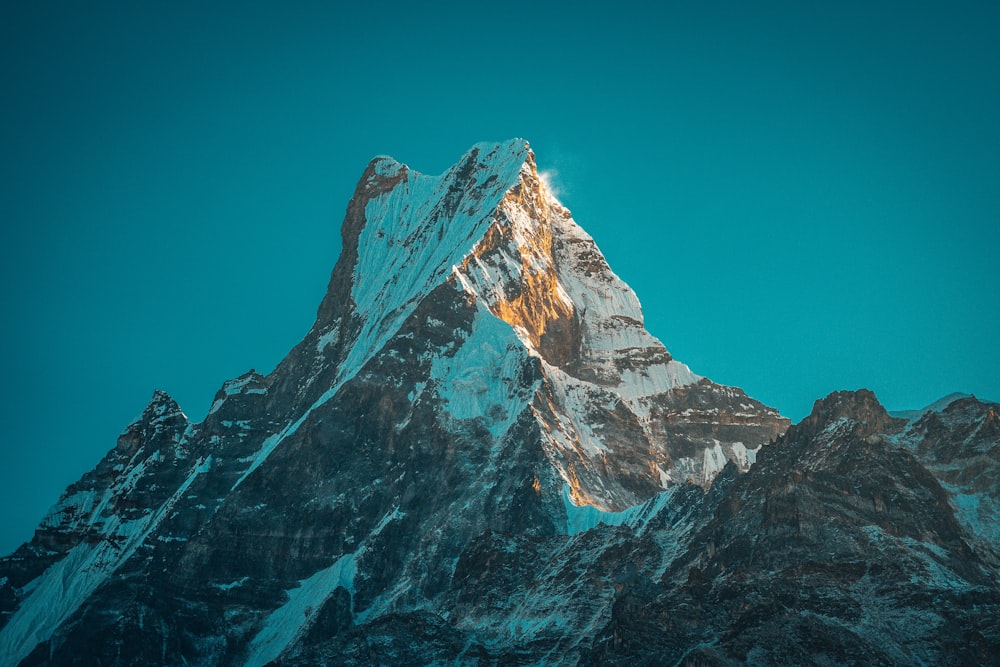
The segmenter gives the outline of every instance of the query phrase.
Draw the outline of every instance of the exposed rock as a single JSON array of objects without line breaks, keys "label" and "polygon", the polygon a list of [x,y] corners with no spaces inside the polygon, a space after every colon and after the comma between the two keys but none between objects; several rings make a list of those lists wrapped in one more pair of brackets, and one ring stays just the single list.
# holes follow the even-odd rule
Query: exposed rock
[{"label": "exposed rock", "polygon": [[204,421],[193,425],[162,391],[94,470],[69,488],[26,545],[0,563],[0,664],[427,664],[431,663],[576,664],[726,664],[736,662],[983,662],[998,652],[996,503],[997,405],[958,401],[912,422],[890,417],[868,391],[834,393],[782,437],[788,420],[742,392],[694,375],[645,330],[638,300],[541,181],[525,141],[477,145],[441,177],[424,176],[386,157],[370,162],[346,211],[342,252],[311,330],[270,375],[249,372],[222,385]]},{"label": "exposed rock", "polygon": [[[755,466],[745,475],[723,474],[728,479],[712,517],[660,579],[660,590],[643,585],[620,596],[611,622],[596,643],[592,660],[602,664],[632,659],[677,664],[984,664],[994,662],[1000,645],[998,570],[976,554],[949,504],[949,495],[919,460],[892,440],[901,424],[888,416],[869,391],[837,392],[816,403],[813,413],[762,453]],[[962,427],[939,434],[954,441]]]}]

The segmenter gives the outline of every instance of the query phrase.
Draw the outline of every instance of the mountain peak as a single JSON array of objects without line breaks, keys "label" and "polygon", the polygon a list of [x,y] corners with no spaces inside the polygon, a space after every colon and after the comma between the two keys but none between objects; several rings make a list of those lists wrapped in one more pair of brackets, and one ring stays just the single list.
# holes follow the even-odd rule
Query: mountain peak
[{"label": "mountain peak", "polygon": [[184,416],[179,404],[164,390],[157,389],[153,391],[153,396],[141,415],[134,421],[132,425],[141,424],[150,424],[164,421],[176,416]]},{"label": "mountain peak", "polygon": [[[528,161],[534,164],[534,155],[527,140],[515,138],[498,142],[478,142],[465,152],[458,162],[438,177],[445,178],[452,172],[480,164],[488,168],[503,165],[520,165]],[[410,172],[422,176],[426,176],[389,155],[377,155],[370,160],[366,173],[370,171],[375,175],[392,178],[402,172]]]},{"label": "mountain peak", "polygon": [[156,389],[150,402],[139,417],[123,430],[118,439],[117,449],[122,452],[133,451],[138,448],[140,443],[158,437],[165,432],[174,432],[185,427],[188,422],[187,417],[182,411],[178,403],[165,391]]},{"label": "mountain peak", "polygon": [[[541,179],[526,141],[476,144],[440,176],[426,176],[391,158],[376,158],[366,167],[345,215],[342,251],[312,330],[266,378],[252,370],[223,384],[203,422],[190,425],[174,400],[161,391],[95,469],[69,488],[19,554],[0,561],[0,654],[11,662],[187,663],[212,665],[337,664],[547,661],[587,664],[632,660],[673,664],[687,661],[803,663],[820,647],[827,662],[940,662],[975,637],[996,641],[996,443],[1000,433],[997,407],[968,398],[910,424],[891,419],[870,391],[837,392],[817,402],[811,415],[782,438],[789,421],[743,392],[695,375],[645,329],[639,300]],[[986,662],[996,650],[985,650],[961,655],[962,662]],[[736,629],[714,638],[705,628]]]},{"label": "mountain peak", "polygon": [[[158,590],[189,590],[199,609],[223,610],[232,595],[254,601],[248,623],[234,627],[233,660],[261,665],[282,654],[311,627],[324,628],[322,608],[352,625],[442,601],[465,547],[486,531],[543,538],[570,532],[580,513],[621,512],[691,478],[706,486],[729,459],[746,470],[761,446],[786,429],[787,420],[737,389],[714,384],[681,364],[645,329],[638,299],[540,178],[527,141],[476,144],[442,175],[428,176],[386,156],[370,161],[346,210],[342,250],[312,329],[267,378],[252,371],[222,385],[204,422],[190,425],[175,401],[161,391],[95,470],[73,487],[47,519],[39,550],[55,545],[60,567],[37,566],[36,594],[0,628],[0,653],[25,657],[57,630],[66,618],[103,591],[110,576]],[[139,631],[167,626],[141,617]],[[189,662],[212,662],[196,647]],[[64,573],[86,573],[67,587]],[[157,610],[174,619],[178,609]]]},{"label": "mountain peak", "polygon": [[914,421],[926,414],[930,412],[940,412],[946,409],[953,403],[959,400],[968,398],[972,395],[958,392],[953,392],[920,409],[891,411],[890,415],[896,418],[901,418]]},{"label": "mountain peak", "polygon": [[815,401],[812,412],[805,419],[789,428],[788,438],[793,439],[813,436],[841,420],[849,420],[857,424],[857,435],[865,436],[890,430],[893,419],[878,400],[873,392],[867,389],[859,389],[854,391],[835,391],[823,398]]},{"label": "mountain peak", "polygon": [[[272,406],[289,392],[307,406],[324,403],[388,347],[404,348],[398,337],[407,336],[405,358],[416,365],[413,340],[444,325],[466,321],[443,348],[425,350],[425,358],[463,358],[461,370],[451,360],[435,367],[452,369],[436,380],[436,393],[454,414],[496,411],[511,418],[530,407],[552,449],[555,463],[575,502],[617,510],[644,499],[668,485],[692,478],[707,485],[730,457],[744,470],[753,460],[757,448],[785,429],[788,420],[734,388],[721,387],[699,376],[677,360],[644,328],[642,308],[634,292],[612,271],[593,239],[577,224],[539,176],[533,152],[523,139],[474,144],[454,165],[438,176],[429,176],[383,156],[370,162],[348,207],[343,228],[343,249],[312,330],[275,373]],[[484,406],[483,400],[460,392],[480,373],[474,384],[488,387],[503,381],[492,374],[503,357],[511,364],[537,364],[549,399],[515,393],[524,404]],[[734,412],[733,424],[719,425],[715,414]],[[666,442],[674,442],[675,452],[667,453]],[[618,455],[614,469],[605,461]],[[476,348],[475,356],[459,351]]]},{"label": "mountain peak", "polygon": [[354,372],[388,341],[388,336],[396,332],[418,303],[451,275],[454,267],[462,263],[488,231],[505,194],[517,185],[530,151],[523,139],[495,144],[477,144],[443,175],[429,176],[384,159],[371,164],[350,206],[344,228],[344,250],[334,273],[342,276],[330,297],[349,307],[340,313],[343,325],[356,330],[344,361],[348,372]]}]

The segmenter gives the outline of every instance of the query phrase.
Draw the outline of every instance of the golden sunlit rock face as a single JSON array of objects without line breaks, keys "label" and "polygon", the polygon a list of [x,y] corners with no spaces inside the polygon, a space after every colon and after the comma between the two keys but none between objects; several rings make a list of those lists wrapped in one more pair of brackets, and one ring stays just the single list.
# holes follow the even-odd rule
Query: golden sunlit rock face
[{"label": "golden sunlit rock face", "polygon": [[[457,286],[495,317],[510,325],[529,352],[540,361],[541,385],[529,406],[543,438],[543,448],[572,502],[617,511],[641,501],[666,487],[690,479],[707,485],[729,458],[745,469],[757,448],[785,429],[788,421],[736,389],[720,386],[696,375],[672,357],[662,344],[645,330],[640,304],[632,290],[614,274],[593,239],[577,225],[539,176],[533,154],[527,150],[516,179],[500,199],[484,232],[451,274]],[[475,170],[467,169],[468,183],[464,188],[476,188]]]},{"label": "golden sunlit rock face", "polygon": [[505,195],[499,208],[497,220],[462,265],[463,272],[468,272],[473,264],[502,273],[508,271],[512,280],[506,280],[488,304],[490,311],[496,316],[514,327],[547,362],[556,366],[566,365],[579,352],[580,332],[574,305],[559,283],[553,258],[552,215],[569,215],[565,209],[555,206],[542,190],[544,186],[538,177],[533,158],[529,158],[527,173],[523,170],[521,183]]},{"label": "golden sunlit rock face", "polygon": [[[840,392],[818,402],[812,415],[761,451],[788,421],[735,387],[722,386],[693,373],[645,329],[638,299],[540,178],[526,141],[476,145],[442,176],[425,176],[387,157],[370,162],[345,217],[343,251],[312,329],[270,375],[249,372],[222,384],[203,422],[192,423],[169,395],[160,391],[97,467],[68,488],[27,545],[0,563],[0,665],[73,663],[243,665],[522,663],[569,664],[774,662],[804,664],[818,645],[833,646],[828,662],[905,664],[948,661],[987,665],[995,651],[956,652],[995,629],[1000,592],[995,583],[997,406],[968,397],[943,403],[915,421],[892,418],[869,391]],[[937,640],[940,628],[954,628],[939,656],[923,649],[885,657],[882,627],[858,625],[858,610],[872,617],[902,607],[904,621]],[[749,653],[748,645],[777,646],[804,636],[803,653]],[[705,627],[744,629],[706,649]],[[918,637],[906,627],[897,644],[909,651]],[[802,595],[803,572],[815,578],[812,594]],[[850,653],[867,637],[873,649]]]},{"label": "golden sunlit rock face", "polygon": [[[499,145],[477,145],[441,177],[425,176],[389,158],[374,159],[363,177],[345,218],[343,252],[312,333],[282,364],[308,371],[279,374],[272,396],[294,395],[301,402],[315,403],[390,342],[394,331],[413,319],[415,340],[444,327],[459,327],[453,341],[438,353],[449,359],[436,367],[452,369],[423,396],[461,403],[442,410],[443,424],[480,420],[480,426],[491,427],[522,414],[538,429],[544,454],[556,476],[538,475],[543,496],[585,504],[616,511],[645,500],[664,488],[690,480],[707,486],[728,459],[746,470],[760,446],[784,430],[788,421],[739,390],[709,382],[672,358],[661,342],[645,330],[639,299],[608,265],[596,243],[574,220],[540,176],[528,143],[516,139]],[[425,322],[416,317],[414,308],[432,292],[439,311]],[[490,392],[500,378],[519,378],[516,391]],[[400,359],[413,358],[413,345],[407,338]],[[405,418],[380,408],[387,421]],[[397,452],[395,435],[385,437],[393,453]],[[486,329],[505,334],[483,337]]]}]

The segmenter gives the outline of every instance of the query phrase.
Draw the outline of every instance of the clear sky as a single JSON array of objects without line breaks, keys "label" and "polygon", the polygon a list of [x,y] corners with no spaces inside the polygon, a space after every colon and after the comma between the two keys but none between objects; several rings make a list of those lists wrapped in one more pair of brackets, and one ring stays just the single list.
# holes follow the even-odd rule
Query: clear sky
[{"label": "clear sky", "polygon": [[172,394],[191,418],[202,419],[222,382],[252,368],[267,373],[308,330],[339,252],[339,224],[357,179],[372,155],[389,154],[425,173],[441,173],[475,142],[521,136],[531,141],[541,168],[552,171],[561,198],[643,301],[648,328],[696,372],[748,392],[796,420],[832,390],[868,387],[891,409],[919,407],[956,390],[1000,401],[1000,38],[998,3],[617,2],[568,10],[551,3],[241,2],[75,3],[3,2],[0,12],[0,265],[3,279],[0,405],[0,553],[22,543],[64,488],[97,463],[159,387]]}]

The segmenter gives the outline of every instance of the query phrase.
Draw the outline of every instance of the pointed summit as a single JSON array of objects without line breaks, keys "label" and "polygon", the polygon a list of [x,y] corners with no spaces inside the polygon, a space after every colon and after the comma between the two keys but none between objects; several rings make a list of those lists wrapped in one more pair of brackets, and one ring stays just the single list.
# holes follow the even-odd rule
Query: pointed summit
[{"label": "pointed summit", "polygon": [[[691,479],[707,485],[730,458],[745,470],[759,447],[783,431],[789,422],[738,389],[713,384],[677,361],[645,328],[637,295],[610,269],[601,251],[539,177],[534,155],[525,140],[476,144],[440,176],[427,176],[385,156],[370,161],[349,204],[343,227],[343,248],[312,331],[271,376],[271,406],[301,405],[313,409],[325,403],[405,334],[415,341],[429,331],[439,332],[450,345],[423,351],[425,359],[438,359],[430,396],[413,400],[438,400],[445,415],[475,415],[491,429],[529,412],[539,426],[547,455],[575,501],[617,511],[641,501],[665,487]],[[512,376],[485,371],[501,363],[527,366],[521,377],[539,376],[536,390],[498,403],[468,396],[469,384],[485,387],[509,384]],[[409,344],[403,359],[419,366],[415,345]],[[268,445],[253,468],[270,454]],[[513,352],[496,355],[501,346]]]},{"label": "pointed summit", "polygon": [[[0,562],[0,654],[11,664],[90,662],[146,664],[264,665],[561,661],[584,665],[631,660],[673,664],[691,660],[801,662],[830,639],[829,662],[934,662],[992,630],[1000,599],[995,565],[997,406],[965,398],[909,424],[891,419],[868,391],[836,393],[818,402],[812,415],[781,439],[788,420],[738,390],[694,374],[645,329],[638,299],[540,178],[526,141],[476,145],[441,176],[426,176],[388,157],[369,162],[346,211],[343,249],[311,331],[267,377],[251,371],[222,385],[204,421],[191,425],[172,399],[161,391],[95,469],[69,488],[20,552]],[[860,627],[857,619],[884,618],[885,609],[903,609],[900,622]],[[943,635],[951,642],[938,654],[912,641]],[[815,594],[802,595],[804,579],[823,573]],[[982,663],[997,651],[985,648],[961,660]],[[928,460],[945,488],[916,459]],[[887,640],[904,652],[880,653]]]},{"label": "pointed summit", "polygon": [[[788,439],[803,439],[813,437],[820,432],[840,422],[850,421],[853,429],[859,437],[863,437],[871,434],[890,431],[893,427],[894,420],[878,400],[873,392],[867,389],[859,389],[855,391],[836,391],[821,399],[815,401],[812,411],[805,419],[789,428]],[[895,425],[901,428],[901,422]]]},{"label": "pointed summit", "polygon": [[152,399],[141,415],[134,420],[120,435],[118,441],[118,449],[122,452],[133,452],[141,442],[156,439],[161,439],[165,432],[172,434],[187,426],[187,417],[173,398],[166,392],[162,390],[155,390]]},{"label": "pointed summit", "polygon": [[[55,651],[63,662],[80,646],[101,646],[116,656],[123,636],[134,640],[125,651],[135,663],[163,662],[158,646],[177,646],[173,662],[259,664],[286,655],[309,637],[377,625],[390,618],[445,618],[440,610],[455,609],[455,633],[485,632],[491,646],[506,647],[513,624],[506,614],[486,622],[457,610],[457,564],[484,535],[505,535],[556,545],[584,515],[598,517],[649,501],[649,511],[697,492],[686,481],[707,485],[729,460],[747,470],[760,448],[786,428],[787,419],[735,388],[722,386],[694,374],[645,329],[639,299],[608,265],[598,247],[539,178],[533,154],[524,140],[475,145],[442,175],[428,176],[387,157],[369,162],[344,215],[342,251],[311,330],[270,375],[247,373],[222,385],[204,422],[190,425],[173,401],[160,392],[114,450],[59,503],[32,547],[53,555],[16,583],[27,592],[0,611],[11,614],[0,640],[13,656]],[[102,614],[68,626],[69,616],[117,606],[121,601],[137,615]],[[564,631],[584,638],[595,617],[584,609]]]}]

